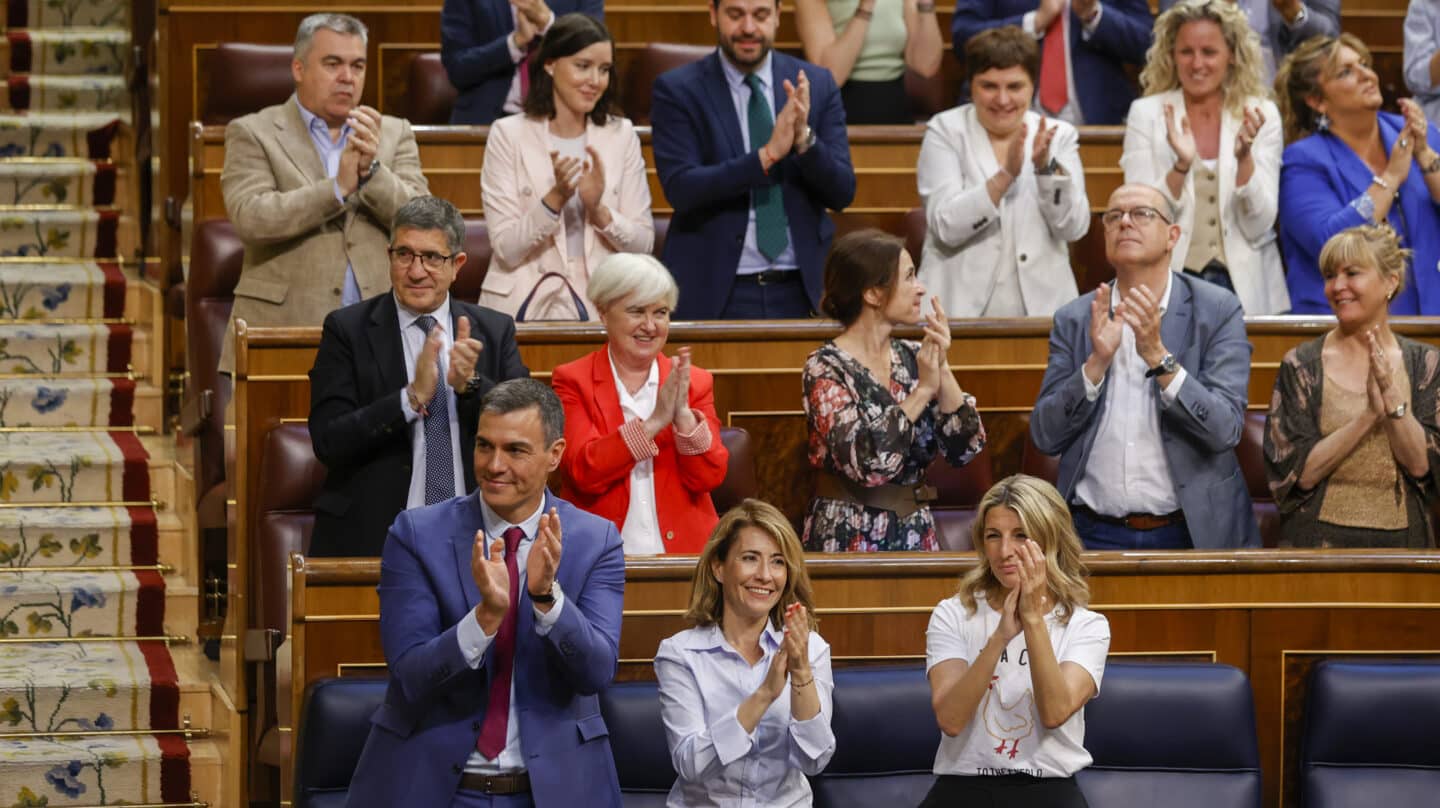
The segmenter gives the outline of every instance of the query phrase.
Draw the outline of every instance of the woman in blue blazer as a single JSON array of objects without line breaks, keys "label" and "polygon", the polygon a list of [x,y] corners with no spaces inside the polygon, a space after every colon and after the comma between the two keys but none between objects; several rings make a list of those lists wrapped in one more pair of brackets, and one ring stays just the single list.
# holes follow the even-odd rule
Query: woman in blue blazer
[{"label": "woman in blue blazer", "polygon": [[1330,314],[1318,262],[1320,250],[1331,236],[1349,227],[1388,221],[1413,253],[1414,281],[1392,299],[1390,313],[1399,315],[1440,314],[1440,152],[1440,131],[1426,122],[1419,106],[1409,99],[1400,101],[1403,115],[1379,112],[1383,100],[1367,47],[1353,35],[1311,38],[1290,54],[1277,73],[1276,87],[1289,145],[1283,155],[1279,221],[1293,314]]}]

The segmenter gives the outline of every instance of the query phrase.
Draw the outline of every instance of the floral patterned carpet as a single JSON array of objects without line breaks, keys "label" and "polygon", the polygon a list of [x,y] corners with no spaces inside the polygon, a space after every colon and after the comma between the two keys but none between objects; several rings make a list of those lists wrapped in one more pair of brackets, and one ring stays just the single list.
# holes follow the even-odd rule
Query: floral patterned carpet
[{"label": "floral patterned carpet", "polygon": [[220,758],[213,744],[184,733],[209,721],[210,692],[197,649],[174,640],[195,635],[198,603],[182,519],[164,506],[178,491],[172,439],[159,433],[158,406],[137,417],[137,400],[158,400],[153,344],[159,291],[140,280],[130,262],[125,211],[134,200],[132,150],[128,145],[128,0],[7,0],[3,69],[7,93],[0,97],[0,807],[190,804],[207,785],[196,783],[196,761],[218,772]]}]

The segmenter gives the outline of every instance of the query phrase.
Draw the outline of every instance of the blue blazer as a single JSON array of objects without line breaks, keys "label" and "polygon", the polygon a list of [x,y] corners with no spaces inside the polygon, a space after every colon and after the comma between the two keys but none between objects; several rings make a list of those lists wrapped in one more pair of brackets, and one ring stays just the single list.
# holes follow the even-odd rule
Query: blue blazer
[{"label": "blue blazer", "polygon": [[[494,660],[492,651],[474,671],[465,662],[456,637],[458,621],[469,618],[480,599],[470,568],[474,536],[483,521],[476,494],[400,513],[385,543],[379,588],[382,643],[390,672],[385,700],[372,717],[372,726],[345,803],[351,808],[451,805],[467,758],[475,749],[485,715]],[[520,593],[513,681],[533,798],[537,807],[622,806],[617,776],[597,694],[612,681],[617,667],[625,566],[621,540],[614,524],[584,512],[547,492],[545,508],[557,507],[563,530],[563,551],[557,578],[566,598],[559,620],[545,637],[536,634],[532,602],[525,590]]]},{"label": "blue blazer", "polygon": [[[508,0],[444,0],[441,18],[441,58],[450,80],[458,92],[450,120],[451,124],[487,125],[503,115],[502,108],[512,83],[516,68],[509,51],[508,37],[515,29],[512,7]],[[578,11],[603,21],[603,0],[546,0],[555,16]]]},{"label": "blue blazer", "polygon": [[654,83],[651,114],[653,154],[664,193],[674,210],[661,257],[675,277],[681,292],[675,314],[677,319],[715,319],[729,297],[741,253],[751,205],[751,188],[779,183],[797,260],[811,304],[817,308],[823,285],[823,264],[834,234],[834,225],[825,209],[842,210],[853,201],[856,187],[841,99],[829,70],[772,50],[774,107],[777,112],[785,106],[784,80],[796,81],[802,68],[810,81],[810,125],[818,139],[804,155],[788,155],[771,168],[769,176],[762,170],[756,143],[746,152],[738,118],[717,52],[698,61],[662,74]]},{"label": "blue blazer", "polygon": [[[1213,284],[1173,273],[1171,297],[1161,325],[1162,340],[1188,374],[1175,401],[1166,409],[1157,403],[1163,448],[1195,548],[1206,549],[1261,546],[1251,499],[1234,450],[1240,439],[1247,400],[1252,347],[1247,338],[1241,307],[1234,294]],[[1089,329],[1093,291],[1065,305],[1056,313],[1051,333],[1049,361],[1030,423],[1032,440],[1043,453],[1061,456],[1057,488],[1069,503],[1082,472],[1085,468],[1111,385],[1104,383],[1095,402],[1087,401],[1082,367],[1092,348]]]},{"label": "blue blazer", "polygon": [[[1143,65],[1152,37],[1153,18],[1146,0],[1105,0],[1097,29],[1088,41],[1083,37],[1080,19],[1070,11],[1069,33],[1073,81],[1086,125],[1117,125],[1123,123],[1131,103],[1136,97],[1135,82],[1124,72],[1124,63]],[[974,35],[987,29],[1009,25],[1021,26],[1024,15],[1037,9],[1034,0],[957,0],[951,28],[954,51],[963,64],[965,43]]]},{"label": "blue blazer", "polygon": [[[1317,133],[1292,143],[1283,153],[1278,222],[1283,256],[1287,266],[1287,280],[1294,314],[1332,314],[1317,261],[1326,240],[1342,230],[1371,222],[1351,204],[1368,189],[1374,172],[1347,145],[1329,133]],[[1414,254],[1404,288],[1391,303],[1390,312],[1399,315],[1440,315],[1440,212],[1440,205],[1431,199],[1420,168],[1413,162],[1399,194],[1399,204],[1392,204],[1388,220]],[[1379,128],[1387,155],[1404,124],[1402,116],[1379,112]],[[1426,137],[1431,147],[1440,150],[1440,130],[1430,123]]]}]

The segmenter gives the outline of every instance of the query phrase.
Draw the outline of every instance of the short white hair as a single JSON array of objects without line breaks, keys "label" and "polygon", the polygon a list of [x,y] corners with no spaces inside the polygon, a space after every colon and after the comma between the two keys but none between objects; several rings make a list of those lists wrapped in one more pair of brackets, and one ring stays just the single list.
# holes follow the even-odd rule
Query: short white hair
[{"label": "short white hair", "polygon": [[617,253],[605,258],[591,275],[587,287],[588,295],[598,310],[603,311],[628,296],[633,296],[636,303],[647,305],[656,302],[662,302],[673,310],[678,300],[678,287],[672,275],[662,263],[651,255],[635,253]]}]

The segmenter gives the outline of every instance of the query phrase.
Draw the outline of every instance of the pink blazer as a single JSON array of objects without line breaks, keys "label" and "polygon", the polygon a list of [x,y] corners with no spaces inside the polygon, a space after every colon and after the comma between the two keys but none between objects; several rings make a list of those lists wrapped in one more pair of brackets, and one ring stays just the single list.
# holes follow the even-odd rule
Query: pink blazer
[{"label": "pink blazer", "polygon": [[[654,234],[649,187],[638,137],[630,120],[612,116],[604,127],[587,121],[586,142],[600,155],[605,175],[604,201],[613,216],[610,226],[602,230],[586,224],[584,237],[586,269],[571,270],[565,222],[544,209],[541,200],[555,183],[546,121],[515,114],[501,119],[491,126],[485,149],[481,183],[485,216],[493,253],[479,303],[514,316],[523,301],[546,272],[563,274],[586,303],[590,320],[599,318],[585,291],[589,274],[604,258],[615,252],[649,253],[653,246]],[[549,279],[536,296],[525,315],[527,320],[574,319],[576,315],[569,291],[556,279]]]}]

